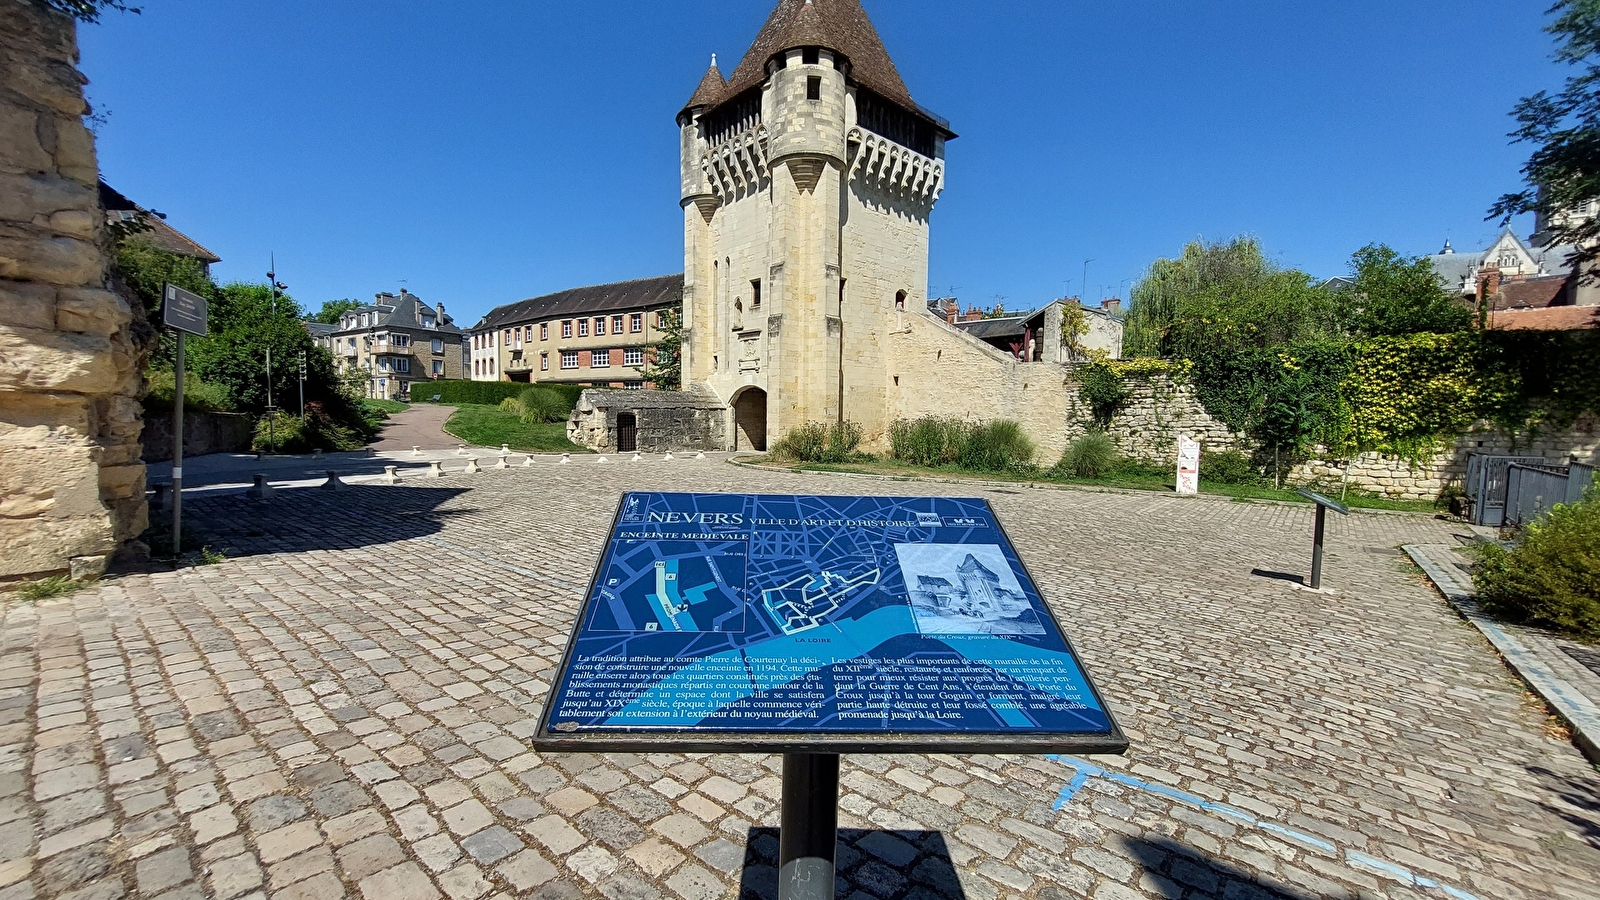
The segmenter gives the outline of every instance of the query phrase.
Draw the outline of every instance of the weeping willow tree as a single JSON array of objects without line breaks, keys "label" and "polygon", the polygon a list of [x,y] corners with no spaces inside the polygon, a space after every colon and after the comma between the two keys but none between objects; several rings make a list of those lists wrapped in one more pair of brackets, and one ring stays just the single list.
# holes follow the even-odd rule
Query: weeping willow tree
[{"label": "weeping willow tree", "polygon": [[1342,332],[1338,305],[1330,294],[1315,285],[1307,273],[1279,267],[1264,256],[1258,240],[1240,236],[1224,243],[1190,242],[1177,259],[1158,259],[1133,289],[1124,339],[1124,355],[1191,359],[1225,346],[1236,348],[1272,347],[1331,336]]}]

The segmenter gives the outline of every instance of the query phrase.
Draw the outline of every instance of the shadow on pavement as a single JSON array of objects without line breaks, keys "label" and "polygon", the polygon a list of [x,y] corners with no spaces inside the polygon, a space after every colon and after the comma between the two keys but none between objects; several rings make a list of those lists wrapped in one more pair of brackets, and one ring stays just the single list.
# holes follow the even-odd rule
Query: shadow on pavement
[{"label": "shadow on pavement", "polygon": [[[965,894],[940,831],[894,831],[839,829],[836,853],[836,897],[870,896],[888,900],[940,900],[965,900]],[[778,896],[777,872],[780,829],[767,827],[749,828],[738,900],[775,900]]]},{"label": "shadow on pavement", "polygon": [[1530,766],[1527,770],[1540,779],[1546,787],[1569,806],[1565,807],[1542,803],[1550,812],[1572,824],[1584,843],[1574,848],[1581,850],[1587,859],[1600,871],[1600,791],[1590,784],[1576,782],[1542,766]]},{"label": "shadow on pavement", "polygon": [[1253,576],[1268,578],[1276,580],[1281,580],[1303,585],[1306,582],[1304,576],[1295,574],[1257,568],[1253,568],[1249,573]]},{"label": "shadow on pavement", "polygon": [[184,498],[184,522],[205,534],[207,542],[230,557],[318,550],[359,548],[437,534],[447,519],[465,512],[438,508],[469,489],[464,487],[346,485],[341,491],[326,491],[319,488],[280,489],[266,502],[247,498],[239,491]]},{"label": "shadow on pavement", "polygon": [[1253,900],[1317,900],[1317,896],[1271,879],[1264,879],[1244,869],[1220,860],[1201,850],[1176,840],[1156,835],[1147,835],[1144,839],[1124,837],[1119,840],[1128,854],[1144,868],[1148,880],[1155,883],[1147,892],[1154,896],[1180,897],[1186,888],[1194,896],[1239,898]]}]

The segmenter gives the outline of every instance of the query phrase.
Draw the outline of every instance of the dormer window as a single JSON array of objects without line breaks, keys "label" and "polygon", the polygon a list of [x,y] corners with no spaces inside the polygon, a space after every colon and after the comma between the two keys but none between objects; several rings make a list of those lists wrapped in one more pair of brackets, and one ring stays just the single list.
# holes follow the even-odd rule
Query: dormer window
[{"label": "dormer window", "polygon": [[818,65],[820,60],[819,49],[816,47],[802,48],[802,63],[808,65]]},{"label": "dormer window", "polygon": [[431,317],[424,317],[421,323],[423,328],[431,328],[435,327],[435,320]]}]

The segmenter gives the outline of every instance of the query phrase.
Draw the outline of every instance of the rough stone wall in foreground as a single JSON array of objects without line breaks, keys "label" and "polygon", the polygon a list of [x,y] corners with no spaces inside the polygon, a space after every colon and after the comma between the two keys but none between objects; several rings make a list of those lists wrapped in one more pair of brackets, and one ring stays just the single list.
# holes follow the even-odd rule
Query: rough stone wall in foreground
[{"label": "rough stone wall in foreground", "polygon": [[109,253],[97,191],[98,170],[92,138],[81,118],[87,111],[78,70],[74,22],[63,15],[43,11],[25,0],[0,0],[0,457],[0,580],[61,571],[97,575],[115,551],[145,529],[144,467],[140,460],[141,409],[137,398],[144,387],[134,329],[149,328],[123,298],[107,289]]}]

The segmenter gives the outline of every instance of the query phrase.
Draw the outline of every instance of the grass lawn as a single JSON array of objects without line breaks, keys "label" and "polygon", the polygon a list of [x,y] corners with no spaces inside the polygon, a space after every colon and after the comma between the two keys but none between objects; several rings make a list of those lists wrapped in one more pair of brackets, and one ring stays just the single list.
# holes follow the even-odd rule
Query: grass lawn
[{"label": "grass lawn", "polygon": [[378,410],[390,414],[398,413],[409,408],[409,404],[397,401],[384,399],[362,399],[358,401],[367,408]]},{"label": "grass lawn", "polygon": [[[765,464],[785,466],[798,471],[850,472],[910,477],[940,477],[1073,485],[1175,493],[1174,477],[1162,475],[1125,475],[1094,479],[1073,478],[1045,470],[1030,474],[974,471],[951,466],[921,467],[890,460],[866,459],[840,464],[800,463],[778,463],[768,459]],[[1285,490],[1266,486],[1223,484],[1201,481],[1200,493],[1232,497],[1237,500],[1263,499],[1310,503],[1291,489]],[[1345,504],[1353,508],[1383,509],[1416,512],[1434,512],[1438,510],[1433,502],[1394,500],[1352,492],[1346,497]]]},{"label": "grass lawn", "polygon": [[443,427],[446,432],[471,444],[492,447],[498,447],[503,444],[522,452],[588,452],[584,449],[566,440],[566,422],[525,424],[519,416],[503,412],[496,406],[476,404],[460,404]]}]

